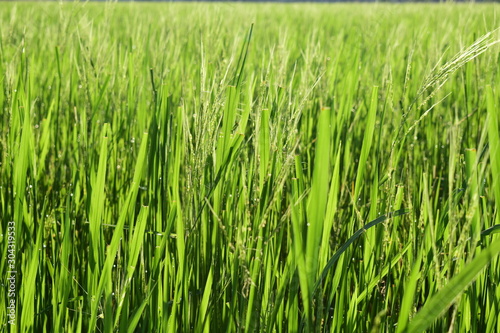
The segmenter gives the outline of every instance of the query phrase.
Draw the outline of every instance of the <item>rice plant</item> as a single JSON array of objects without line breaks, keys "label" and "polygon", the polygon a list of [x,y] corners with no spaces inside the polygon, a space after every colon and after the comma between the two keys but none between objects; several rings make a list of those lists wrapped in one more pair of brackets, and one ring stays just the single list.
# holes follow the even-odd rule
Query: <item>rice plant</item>
[{"label": "rice plant", "polygon": [[499,120],[500,44],[498,4],[328,4],[158,3],[5,3],[0,10],[0,243],[2,282],[0,316],[3,332],[299,332],[491,332],[500,330],[499,313],[500,149]]}]

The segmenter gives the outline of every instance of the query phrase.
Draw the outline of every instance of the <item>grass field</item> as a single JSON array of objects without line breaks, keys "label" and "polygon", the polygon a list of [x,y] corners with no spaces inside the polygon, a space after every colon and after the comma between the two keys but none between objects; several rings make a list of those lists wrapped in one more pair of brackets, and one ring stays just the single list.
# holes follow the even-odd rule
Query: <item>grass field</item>
[{"label": "grass field", "polygon": [[500,235],[500,119],[500,4],[407,4],[328,4],[152,3],[2,3],[0,11],[0,264],[1,277],[0,314],[1,332],[390,332],[500,332]]}]

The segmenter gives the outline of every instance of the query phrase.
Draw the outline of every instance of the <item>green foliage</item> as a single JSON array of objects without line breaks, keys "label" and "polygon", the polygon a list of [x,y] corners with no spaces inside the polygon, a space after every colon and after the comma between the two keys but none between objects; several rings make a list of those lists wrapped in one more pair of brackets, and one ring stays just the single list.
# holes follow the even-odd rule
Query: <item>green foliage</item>
[{"label": "green foliage", "polygon": [[[0,256],[8,259],[13,234],[15,238],[16,293],[13,299],[3,287],[0,304],[16,300],[16,326],[11,326],[7,308],[0,307],[2,329],[13,332],[180,332],[262,332],[416,332],[489,332],[498,330],[500,262],[498,258],[500,218],[499,53],[498,6],[493,4],[455,5],[354,4],[76,3],[55,3],[3,3],[0,17]],[[12,268],[5,259],[0,264],[4,287]]]}]

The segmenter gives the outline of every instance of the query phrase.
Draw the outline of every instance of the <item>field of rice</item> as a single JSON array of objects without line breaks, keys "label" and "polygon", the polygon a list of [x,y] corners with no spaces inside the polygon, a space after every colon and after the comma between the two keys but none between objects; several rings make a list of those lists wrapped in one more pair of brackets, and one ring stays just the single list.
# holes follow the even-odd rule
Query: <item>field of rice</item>
[{"label": "field of rice", "polygon": [[500,332],[500,139],[500,4],[306,4],[196,3],[3,3],[0,9],[0,269],[0,332]]}]

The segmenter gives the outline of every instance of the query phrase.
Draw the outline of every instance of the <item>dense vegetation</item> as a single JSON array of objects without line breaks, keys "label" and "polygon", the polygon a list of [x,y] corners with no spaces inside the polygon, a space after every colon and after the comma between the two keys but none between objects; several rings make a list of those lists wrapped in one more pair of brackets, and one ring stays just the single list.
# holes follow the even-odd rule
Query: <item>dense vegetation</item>
[{"label": "dense vegetation", "polygon": [[[16,300],[16,315],[9,317],[8,307],[0,307],[2,329],[21,332],[248,331],[276,332],[317,331],[340,332],[449,331],[486,332],[499,331],[500,291],[499,235],[500,179],[499,95],[500,67],[498,5],[463,5],[165,4],[3,3],[0,12],[0,184],[2,305]],[[9,256],[15,239],[15,298],[8,293]]]}]

